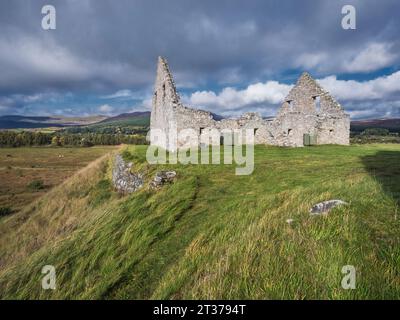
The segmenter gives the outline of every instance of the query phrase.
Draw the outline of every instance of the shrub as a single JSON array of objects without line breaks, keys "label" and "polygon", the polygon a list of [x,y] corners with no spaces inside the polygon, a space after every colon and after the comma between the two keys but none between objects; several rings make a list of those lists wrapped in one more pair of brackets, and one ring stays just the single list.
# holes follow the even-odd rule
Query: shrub
[{"label": "shrub", "polygon": [[58,146],[62,145],[60,143],[59,137],[58,136],[54,136],[51,141],[51,144],[54,146]]},{"label": "shrub", "polygon": [[29,187],[27,188],[33,191],[41,190],[45,188],[44,182],[41,180],[34,180],[30,182],[27,187]]},{"label": "shrub", "polygon": [[9,207],[1,206],[0,209],[0,217],[2,217],[8,215],[12,213],[12,209]]},{"label": "shrub", "polygon": [[367,128],[360,134],[363,135],[368,135],[381,136],[385,136],[389,135],[389,131],[388,129],[380,128]]},{"label": "shrub", "polygon": [[82,138],[81,141],[81,146],[86,147],[92,147],[94,145],[90,140],[86,138]]},{"label": "shrub", "polygon": [[121,155],[124,160],[124,161],[129,162],[127,161],[132,161],[134,158],[132,154],[127,150],[125,149],[126,150],[122,151]]}]

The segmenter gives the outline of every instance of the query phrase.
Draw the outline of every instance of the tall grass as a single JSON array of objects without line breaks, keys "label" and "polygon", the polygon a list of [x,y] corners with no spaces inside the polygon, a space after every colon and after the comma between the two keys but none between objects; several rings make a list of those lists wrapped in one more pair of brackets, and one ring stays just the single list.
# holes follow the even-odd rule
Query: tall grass
[{"label": "tall grass", "polygon": [[[395,145],[367,145],[347,147],[332,146],[292,149],[257,146],[255,170],[251,176],[235,176],[234,165],[163,165],[151,166],[144,163],[145,147],[129,147],[124,155],[146,174],[146,186],[132,195],[120,198],[113,192],[109,180],[109,158],[100,159],[20,213],[0,221],[0,297],[5,298],[32,299],[150,299],[208,298],[213,299],[369,299],[398,298],[400,294],[400,240],[398,212],[400,189],[400,147]],[[178,173],[176,181],[158,191],[151,191],[147,186],[154,173],[162,169],[174,169]],[[336,198],[344,200],[350,205],[338,207],[325,216],[310,217],[308,210],[316,202]],[[41,290],[41,269],[45,264],[55,265],[57,278],[57,290]],[[346,290],[341,287],[343,265],[353,265],[356,269],[356,290]],[[291,225],[285,221],[293,218]]]}]

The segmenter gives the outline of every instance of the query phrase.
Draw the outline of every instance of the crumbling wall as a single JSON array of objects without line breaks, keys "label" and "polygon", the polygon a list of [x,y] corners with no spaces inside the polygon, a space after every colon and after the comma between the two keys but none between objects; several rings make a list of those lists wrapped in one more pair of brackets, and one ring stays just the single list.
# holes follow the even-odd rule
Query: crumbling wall
[{"label": "crumbling wall", "polygon": [[295,85],[289,93],[271,126],[271,132],[274,137],[270,143],[275,145],[296,147],[303,146],[303,138],[305,134],[316,136],[316,144],[340,144],[349,145],[350,120],[349,117],[344,111],[338,102],[326,91],[307,73],[303,73]]},{"label": "crumbling wall", "polygon": [[[151,129],[162,129],[167,136],[165,141],[152,140],[150,144],[160,146],[170,151],[174,151],[183,146],[191,146],[201,144],[216,144],[221,142],[220,136],[226,130],[249,129],[254,131],[254,143],[296,147],[302,147],[304,134],[314,135],[318,144],[349,144],[350,120],[338,102],[327,92],[307,73],[303,73],[284,101],[274,120],[263,119],[258,113],[246,113],[236,119],[223,119],[217,122],[210,112],[189,108],[182,105],[171,74],[165,59],[159,57],[151,118]],[[182,135],[184,129],[193,129],[197,135],[197,139],[193,141]],[[175,134],[177,139],[170,139],[170,133]],[[245,138],[240,141],[246,143]]]},{"label": "crumbling wall", "polygon": [[348,145],[350,137],[349,135],[350,129],[350,121],[349,117],[342,117],[328,116],[321,119],[317,124],[317,140],[318,144],[333,144]]},{"label": "crumbling wall", "polygon": [[176,150],[176,144],[174,140],[169,138],[171,131],[173,132],[177,130],[177,125],[175,109],[180,105],[180,99],[175,87],[174,82],[165,59],[159,57],[154,92],[152,102],[152,109],[150,123],[150,128],[162,130],[165,134],[166,140],[155,139],[151,137],[150,145],[156,145],[165,149],[172,150]]},{"label": "crumbling wall", "polygon": [[139,173],[133,174],[131,171],[132,163],[125,163],[125,162],[119,153],[115,158],[114,165],[112,173],[112,181],[115,188],[119,193],[127,194],[131,193],[135,191],[143,186],[143,175]]},{"label": "crumbling wall", "polygon": [[[187,147],[193,146],[197,146],[200,136],[206,128],[214,128],[216,122],[213,118],[211,113],[206,111],[193,109],[182,106],[176,109],[176,114],[178,134],[178,147],[186,146]],[[192,129],[197,135],[195,141],[191,141],[183,135],[185,129]]]}]

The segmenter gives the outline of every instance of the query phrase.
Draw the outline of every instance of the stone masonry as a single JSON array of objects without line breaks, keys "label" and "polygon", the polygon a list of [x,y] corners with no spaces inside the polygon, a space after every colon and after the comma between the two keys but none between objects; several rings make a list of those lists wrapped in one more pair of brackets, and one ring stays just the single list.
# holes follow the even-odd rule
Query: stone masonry
[{"label": "stone masonry", "polygon": [[112,178],[113,184],[115,188],[119,193],[126,194],[132,193],[143,186],[143,175],[139,173],[133,174],[131,171],[132,163],[126,163],[120,154],[116,155],[112,173]]},{"label": "stone masonry", "polygon": [[[216,120],[211,112],[186,107],[181,102],[166,60],[159,56],[152,107],[150,129],[161,129],[167,137],[165,140],[151,137],[150,145],[156,145],[171,151],[175,151],[188,143],[183,137],[179,137],[179,133],[186,129],[191,129],[198,133],[200,143],[205,139],[205,144],[215,144],[207,134],[209,132],[240,129],[252,129],[255,134],[254,143],[280,146],[303,147],[307,136],[312,137],[313,144],[334,144],[349,145],[350,119],[338,102],[326,91],[307,73],[303,73],[285,99],[276,117],[271,120],[264,119],[257,113],[245,113],[240,118]],[[178,133],[178,139],[170,139],[170,133]],[[218,144],[223,140],[218,140]]]}]

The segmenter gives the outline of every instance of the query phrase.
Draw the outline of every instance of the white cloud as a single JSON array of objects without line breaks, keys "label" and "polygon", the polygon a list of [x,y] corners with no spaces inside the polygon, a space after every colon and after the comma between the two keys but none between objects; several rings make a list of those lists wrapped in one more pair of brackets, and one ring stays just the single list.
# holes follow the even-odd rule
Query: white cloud
[{"label": "white cloud", "polygon": [[120,90],[114,93],[114,94],[104,96],[101,98],[108,99],[125,98],[130,98],[134,97],[134,95],[132,91],[128,89],[123,89],[125,90]]},{"label": "white cloud", "polygon": [[332,93],[332,95],[339,99],[346,100],[361,100],[384,99],[395,93],[400,93],[400,70],[390,75],[380,77],[367,81],[360,82],[353,80],[338,80],[336,76],[331,76],[318,80],[318,81],[324,88]]},{"label": "white cloud", "polygon": [[146,108],[147,109],[151,110],[152,104],[152,98],[146,98],[148,99],[144,99],[142,102],[142,106]]},{"label": "white cloud", "polygon": [[[131,106],[129,110],[127,110],[127,112],[146,111],[151,111],[152,107],[152,97],[147,97]],[[182,97],[182,100],[184,100],[184,97]]]},{"label": "white cloud", "polygon": [[28,37],[18,37],[14,39],[0,39],[0,60],[3,65],[10,66],[15,66],[19,70],[28,70],[46,77],[57,75],[64,75],[64,77],[70,77],[83,78],[88,75],[88,71],[84,64],[83,64],[67,50],[49,39],[45,42],[40,39]]},{"label": "white cloud", "polygon": [[328,58],[328,54],[321,52],[317,53],[305,53],[300,55],[295,61],[295,66],[297,67],[301,67],[306,69],[310,69],[315,68],[320,69],[320,66],[326,62]]},{"label": "white cloud", "polygon": [[[256,111],[266,115],[274,115],[276,111],[293,85],[284,84],[276,81],[268,81],[264,83],[258,83],[250,85],[246,89],[240,90],[228,86],[218,93],[211,91],[199,91],[195,92],[190,96],[182,96],[184,103],[190,104],[197,108],[204,108],[223,115],[237,115],[246,111]],[[342,101],[346,111],[355,117],[359,117],[371,115],[384,114],[386,109],[395,108],[400,105],[400,70],[390,75],[380,77],[368,81],[340,80],[334,75],[317,80],[320,84],[334,96],[337,100]],[[392,110],[391,114],[396,114],[396,110]]]},{"label": "white cloud", "polygon": [[216,106],[225,109],[234,109],[243,107],[249,105],[262,104],[260,103],[276,104],[282,101],[289,91],[291,87],[290,85],[282,84],[276,81],[269,81],[265,83],[258,83],[250,85],[245,90],[240,90],[230,87],[226,87],[218,94],[212,91],[198,91],[192,94],[188,100],[190,104],[204,106]]},{"label": "white cloud", "polygon": [[107,104],[103,104],[105,105],[102,105],[98,108],[100,112],[108,114],[113,113],[111,112],[115,109],[113,107]]},{"label": "white cloud", "polygon": [[390,52],[392,46],[387,43],[370,43],[367,47],[352,58],[348,61],[343,64],[343,69],[348,72],[368,72],[380,69],[388,66],[396,59],[396,55]]},{"label": "white cloud", "polygon": [[[116,86],[133,86],[138,83],[144,84],[155,76],[147,70],[140,68],[136,68],[127,63],[122,63],[118,61],[102,61],[81,57],[66,47],[47,37],[37,38],[26,36],[17,36],[10,38],[0,35],[0,70],[2,70],[2,77],[0,77],[0,89],[18,88],[18,91],[26,87],[33,88],[42,86],[47,89],[52,86],[57,87],[73,87],[83,83],[89,83],[95,88],[102,88],[103,86],[112,84]],[[126,96],[133,93],[129,90],[120,90],[118,94]]]},{"label": "white cloud", "polygon": [[294,61],[293,67],[302,68],[306,70],[316,70],[324,73],[328,72],[359,73],[365,73],[378,70],[389,66],[395,62],[398,56],[390,51],[394,44],[390,43],[382,43],[372,42],[361,48],[355,47],[348,51],[312,52],[301,53]]}]

